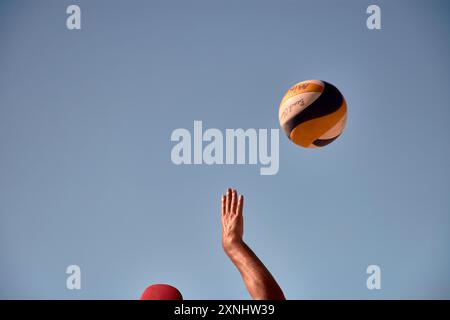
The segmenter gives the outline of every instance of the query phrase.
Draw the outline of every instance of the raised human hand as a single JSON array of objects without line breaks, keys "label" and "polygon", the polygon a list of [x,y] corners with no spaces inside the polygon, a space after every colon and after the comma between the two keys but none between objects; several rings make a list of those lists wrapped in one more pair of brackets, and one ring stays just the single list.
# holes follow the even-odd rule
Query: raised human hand
[{"label": "raised human hand", "polygon": [[243,210],[244,198],[242,194],[238,196],[236,190],[230,188],[226,190],[226,194],[222,196],[221,203],[221,211],[222,233],[222,246],[226,252],[230,250],[234,247],[243,244]]}]

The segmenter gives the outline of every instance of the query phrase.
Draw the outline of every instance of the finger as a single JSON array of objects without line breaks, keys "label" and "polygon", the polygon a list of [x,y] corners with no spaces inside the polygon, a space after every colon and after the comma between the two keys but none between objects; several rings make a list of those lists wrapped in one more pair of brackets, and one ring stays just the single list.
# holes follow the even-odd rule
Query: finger
[{"label": "finger", "polygon": [[222,195],[221,200],[221,214],[222,216],[225,215],[226,211],[225,202],[226,204],[226,199],[225,195]]},{"label": "finger", "polygon": [[231,189],[227,189],[226,198],[226,212],[227,214],[230,210],[231,204]]},{"label": "finger", "polygon": [[231,208],[231,212],[234,214],[236,214],[237,204],[237,195],[236,190],[233,190],[232,193]]},{"label": "finger", "polygon": [[245,196],[241,195],[240,194],[237,206],[237,214],[241,216],[242,216],[243,212],[244,198],[244,197]]}]

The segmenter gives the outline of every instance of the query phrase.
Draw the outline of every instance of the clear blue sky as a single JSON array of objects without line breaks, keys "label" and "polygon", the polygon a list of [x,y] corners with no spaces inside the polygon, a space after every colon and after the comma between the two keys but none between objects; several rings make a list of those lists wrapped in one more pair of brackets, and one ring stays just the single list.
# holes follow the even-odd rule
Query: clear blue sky
[{"label": "clear blue sky", "polygon": [[[0,298],[136,299],[149,283],[169,283],[180,289],[186,299],[245,299],[249,297],[237,271],[220,249],[219,195],[230,185],[245,193],[245,239],[266,264],[290,299],[321,298],[450,298],[450,151],[450,89],[450,6],[448,1],[238,1],[234,0],[150,1],[0,1]],[[322,79],[335,84],[345,95],[349,109],[347,127],[342,137],[320,151],[297,148],[280,131],[280,170],[276,176],[260,176],[258,166],[175,166],[170,159],[172,131],[177,128],[192,128],[194,120],[202,120],[206,128],[278,128],[277,107],[285,89],[304,79]],[[67,5],[79,4],[82,11],[82,31],[68,31],[65,26]],[[67,291],[65,268],[74,263],[82,269],[82,291]],[[382,10],[382,30],[371,31],[366,28],[366,7],[375,2]],[[366,288],[366,267],[372,263],[382,267],[382,289],[370,291]]]}]

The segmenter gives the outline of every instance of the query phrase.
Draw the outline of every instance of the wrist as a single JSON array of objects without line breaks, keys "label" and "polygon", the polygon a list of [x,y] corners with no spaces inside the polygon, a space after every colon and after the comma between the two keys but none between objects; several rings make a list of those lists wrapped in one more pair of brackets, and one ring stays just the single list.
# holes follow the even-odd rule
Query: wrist
[{"label": "wrist", "polygon": [[233,239],[231,240],[223,241],[222,244],[224,251],[228,254],[236,250],[238,250],[244,246],[244,241],[241,239]]}]

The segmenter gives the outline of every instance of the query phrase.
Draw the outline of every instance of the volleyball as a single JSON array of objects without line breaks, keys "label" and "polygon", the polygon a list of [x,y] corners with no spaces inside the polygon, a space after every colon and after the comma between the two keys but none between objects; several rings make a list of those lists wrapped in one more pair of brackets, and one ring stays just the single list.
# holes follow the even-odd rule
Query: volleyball
[{"label": "volleyball", "polygon": [[293,86],[285,93],[279,106],[279,121],[280,125],[290,140],[300,146],[307,148],[316,148],[326,146],[338,138],[342,133],[345,127],[347,118],[347,107],[345,99],[339,90],[333,84],[320,80],[308,80],[297,83]]}]

